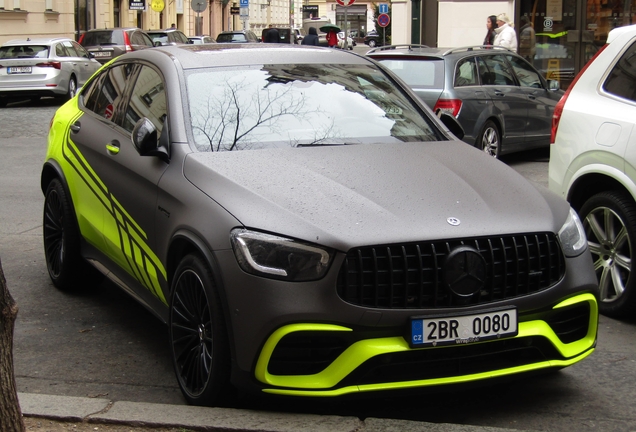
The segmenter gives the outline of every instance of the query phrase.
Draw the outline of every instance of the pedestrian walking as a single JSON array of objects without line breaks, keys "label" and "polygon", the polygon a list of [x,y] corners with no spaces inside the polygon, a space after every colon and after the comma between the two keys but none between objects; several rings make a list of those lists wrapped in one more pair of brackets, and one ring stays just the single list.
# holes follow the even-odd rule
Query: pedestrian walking
[{"label": "pedestrian walking", "polygon": [[279,31],[270,24],[269,28],[266,33],[264,42],[269,43],[280,43],[280,35]]},{"label": "pedestrian walking", "polygon": [[490,46],[494,45],[494,42],[496,34],[495,30],[497,27],[497,17],[494,15],[492,15],[487,18],[487,31],[486,36],[484,40],[483,45]]},{"label": "pedestrian walking", "polygon": [[523,15],[520,20],[521,26],[519,36],[519,54],[532,64],[535,55],[536,49],[536,37],[534,27],[528,16]]},{"label": "pedestrian walking", "polygon": [[497,27],[495,30],[496,34],[494,42],[494,46],[501,46],[509,49],[517,53],[517,39],[513,24],[505,13],[502,13],[497,16]]},{"label": "pedestrian walking", "polygon": [[327,42],[329,47],[336,47],[338,43],[338,38],[337,33],[333,30],[331,30],[327,32],[326,37]]},{"label": "pedestrian walking", "polygon": [[309,45],[318,46],[319,44],[319,39],[317,31],[318,30],[314,27],[309,27],[308,32],[308,33],[303,39],[301,43],[301,45]]}]

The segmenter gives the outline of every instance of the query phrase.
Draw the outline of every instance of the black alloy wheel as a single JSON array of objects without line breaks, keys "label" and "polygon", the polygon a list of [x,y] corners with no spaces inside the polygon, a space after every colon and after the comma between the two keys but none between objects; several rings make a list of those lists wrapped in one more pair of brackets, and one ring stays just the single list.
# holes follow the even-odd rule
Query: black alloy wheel
[{"label": "black alloy wheel", "polygon": [[497,127],[493,121],[488,120],[485,124],[480,135],[478,144],[479,148],[487,154],[495,158],[499,157],[501,150],[501,139],[499,131]]},{"label": "black alloy wheel", "polygon": [[229,384],[230,368],[229,346],[226,329],[219,298],[208,265],[196,255],[187,255],[180,263],[173,278],[169,317],[169,338],[175,372],[181,389],[189,404],[204,406],[216,406],[221,398],[227,400],[232,391]]},{"label": "black alloy wheel", "polygon": [[594,262],[594,266],[599,283],[599,312],[610,317],[621,318],[631,317],[636,311],[636,283],[632,273],[634,255],[636,244],[636,205],[629,194],[617,191],[607,191],[595,195],[586,201],[579,213],[585,229],[589,248]]},{"label": "black alloy wheel", "polygon": [[50,278],[56,287],[63,290],[71,290],[77,288],[84,273],[82,269],[88,265],[82,259],[80,253],[80,241],[79,234],[75,221],[71,204],[61,183],[58,179],[53,179],[46,188],[43,217],[43,233],[45,257]]}]

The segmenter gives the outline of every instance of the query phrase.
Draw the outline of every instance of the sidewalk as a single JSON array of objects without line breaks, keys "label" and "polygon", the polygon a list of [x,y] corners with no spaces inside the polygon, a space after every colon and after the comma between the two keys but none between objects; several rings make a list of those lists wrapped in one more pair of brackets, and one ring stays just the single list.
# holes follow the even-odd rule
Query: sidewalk
[{"label": "sidewalk", "polygon": [[368,418],[362,421],[355,417],[326,416],[306,414],[292,414],[222,408],[208,408],[183,405],[170,405],[119,401],[113,402],[107,399],[46,395],[26,393],[18,393],[23,416],[78,422],[86,421],[122,424],[132,427],[138,426],[153,427],[179,427],[201,431],[266,432],[297,432],[301,431],[322,432],[496,432],[519,432],[518,430],[462,425],[429,423],[401,420]]}]

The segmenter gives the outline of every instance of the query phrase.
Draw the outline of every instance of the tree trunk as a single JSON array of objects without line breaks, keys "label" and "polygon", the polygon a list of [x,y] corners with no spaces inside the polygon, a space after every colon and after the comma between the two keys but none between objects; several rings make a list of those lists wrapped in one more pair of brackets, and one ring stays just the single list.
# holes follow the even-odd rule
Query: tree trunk
[{"label": "tree trunk", "polygon": [[14,325],[18,311],[18,307],[8,290],[0,261],[0,431],[7,431],[24,432],[25,428],[18,399],[13,366],[13,339]]}]

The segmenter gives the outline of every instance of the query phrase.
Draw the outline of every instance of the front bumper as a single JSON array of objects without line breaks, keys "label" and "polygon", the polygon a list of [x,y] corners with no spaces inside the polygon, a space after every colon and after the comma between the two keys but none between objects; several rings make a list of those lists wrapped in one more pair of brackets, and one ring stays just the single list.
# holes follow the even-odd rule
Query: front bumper
[{"label": "front bumper", "polygon": [[[411,349],[403,336],[386,337],[356,340],[353,329],[347,327],[327,324],[294,324],[281,327],[270,336],[260,354],[255,370],[255,377],[263,386],[262,390],[267,393],[297,396],[338,396],[353,393],[405,389],[471,382],[545,369],[566,367],[584,359],[595,350],[598,321],[598,309],[595,297],[591,294],[581,294],[559,303],[549,310],[535,314],[534,318],[519,323],[519,333],[515,338],[465,345]],[[316,373],[289,375],[272,373],[271,370],[302,369],[303,358],[306,370],[311,372],[321,360],[327,366]],[[343,334],[342,338],[330,334]],[[326,341],[321,347],[320,339]]]}]

